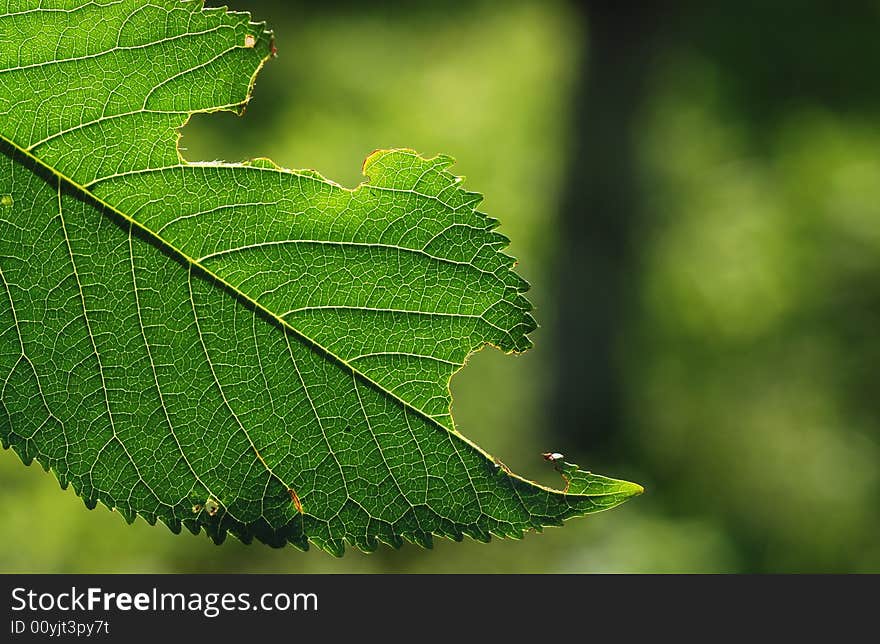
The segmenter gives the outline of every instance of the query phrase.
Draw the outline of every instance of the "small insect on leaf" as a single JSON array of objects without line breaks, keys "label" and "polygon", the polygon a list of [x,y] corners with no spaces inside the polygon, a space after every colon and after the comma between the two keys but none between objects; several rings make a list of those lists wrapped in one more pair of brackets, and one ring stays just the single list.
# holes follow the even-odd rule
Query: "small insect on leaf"
[{"label": "small insect on leaf", "polygon": [[510,475],[512,472],[508,466],[502,461],[498,457],[493,457],[495,467],[501,470]]},{"label": "small insect on leaf", "polygon": [[550,452],[544,453],[542,455],[544,459],[550,462],[556,462],[561,460],[565,457],[563,454],[556,452]]},{"label": "small insect on leaf", "polygon": [[256,43],[256,39],[253,35],[249,34],[245,36],[244,46],[247,48],[252,48],[254,47]]}]

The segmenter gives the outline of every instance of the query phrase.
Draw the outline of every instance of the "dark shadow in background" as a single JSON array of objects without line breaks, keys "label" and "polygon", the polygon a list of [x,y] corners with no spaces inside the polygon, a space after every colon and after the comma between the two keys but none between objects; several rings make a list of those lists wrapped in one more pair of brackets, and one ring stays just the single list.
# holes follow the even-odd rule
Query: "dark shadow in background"
[{"label": "dark shadow in background", "polygon": [[603,1],[576,4],[584,33],[588,33],[588,46],[584,48],[571,133],[572,162],[568,174],[568,186],[562,203],[559,260],[557,267],[558,323],[554,335],[557,363],[550,415],[562,446],[583,451],[601,452],[615,460],[623,460],[612,446],[622,427],[622,377],[617,364],[617,345],[624,340],[626,297],[633,287],[631,234],[640,211],[634,180],[638,173],[634,122],[645,97],[646,83],[655,55],[659,23],[664,14],[661,4],[634,5]]}]

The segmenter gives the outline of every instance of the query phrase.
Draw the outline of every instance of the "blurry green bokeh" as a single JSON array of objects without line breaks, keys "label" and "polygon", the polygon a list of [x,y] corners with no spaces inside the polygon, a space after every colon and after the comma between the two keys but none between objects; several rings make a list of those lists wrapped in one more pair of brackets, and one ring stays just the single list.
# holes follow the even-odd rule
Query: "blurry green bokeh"
[{"label": "blurry green bokeh", "polygon": [[639,176],[630,179],[643,204],[635,235],[635,305],[620,325],[626,341],[619,351],[627,415],[614,458],[600,452],[574,453],[550,441],[551,333],[556,313],[555,258],[561,243],[557,230],[578,115],[572,112],[587,35],[573,7],[562,2],[420,3],[407,8],[342,3],[327,10],[283,3],[235,1],[274,27],[279,53],[262,71],[244,119],[230,114],[199,115],[186,126],[181,144],[187,160],[237,160],[266,155],[285,167],[312,168],[347,187],[359,183],[362,159],[375,148],[410,147],[425,155],[452,154],[468,188],[484,193],[482,209],[500,220],[543,327],[534,333],[535,349],[519,357],[484,349],[452,381],[457,428],[518,472],[555,486],[557,479],[538,454],[557,449],[584,466],[643,482],[648,493],[612,512],[578,520],[520,541],[437,543],[433,552],[412,546],[365,555],[351,549],[344,559],[232,542],[215,548],[205,536],[179,535],[138,521],[132,527],[102,506],[91,511],[37,466],[24,468],[13,452],[0,452],[1,572],[578,572],[880,571],[880,407],[874,397],[880,374],[880,107],[840,111],[801,99],[759,126],[754,112],[731,100],[732,71],[700,50],[672,46],[654,67],[637,127]]}]

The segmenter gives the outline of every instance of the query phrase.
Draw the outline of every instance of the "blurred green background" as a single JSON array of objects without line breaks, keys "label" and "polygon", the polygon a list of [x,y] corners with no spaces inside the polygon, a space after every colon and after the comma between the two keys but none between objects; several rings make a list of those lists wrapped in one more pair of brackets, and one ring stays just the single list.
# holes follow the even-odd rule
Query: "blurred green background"
[{"label": "blurred green background", "polygon": [[644,483],[648,493],[617,509],[516,541],[437,543],[433,552],[412,546],[365,555],[351,549],[344,558],[228,542],[217,548],[205,538],[125,522],[102,506],[91,512],[38,467],[24,468],[13,452],[0,452],[0,571],[13,572],[880,572],[880,80],[880,3],[653,3],[648,9],[612,2],[512,1],[508,2],[312,3],[230,1],[269,23],[276,33],[278,57],[263,69],[244,119],[229,114],[199,115],[184,129],[182,143],[188,160],[239,160],[264,155],[289,168],[313,168],[348,187],[359,183],[361,160],[375,148],[411,147],[426,155],[450,153],[468,188],[485,193],[482,209],[501,220],[541,323],[532,352],[514,358],[486,348],[452,381],[458,429],[525,476],[558,485],[539,452],[556,451],[592,470]]}]

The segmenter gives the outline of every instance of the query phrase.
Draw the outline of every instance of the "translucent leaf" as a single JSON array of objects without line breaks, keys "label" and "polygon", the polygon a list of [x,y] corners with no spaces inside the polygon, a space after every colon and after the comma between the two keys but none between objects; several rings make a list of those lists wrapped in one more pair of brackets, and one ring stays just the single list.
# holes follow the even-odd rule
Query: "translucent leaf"
[{"label": "translucent leaf", "polygon": [[263,159],[244,164],[186,164],[177,150],[178,130],[192,113],[243,108],[260,66],[274,53],[273,35],[247,15],[175,0],[13,0],[0,3],[0,434],[27,464],[35,458],[93,507],[100,501],[125,516],[206,532],[218,543],[230,532],[243,540],[307,548],[310,541],[340,556],[346,542],[371,551],[381,541],[398,547],[406,539],[429,547],[433,535],[488,540],[491,534],[507,537],[615,506],[642,489],[634,484],[602,478],[603,484],[583,484],[591,475],[567,469],[568,491],[553,490],[517,477],[454,430],[448,381],[470,353],[488,343],[508,352],[526,350],[535,321],[495,221],[476,210],[480,198],[449,172],[451,157],[423,158],[411,150],[376,151],[364,163],[365,183],[349,191],[311,171],[289,171]]}]

